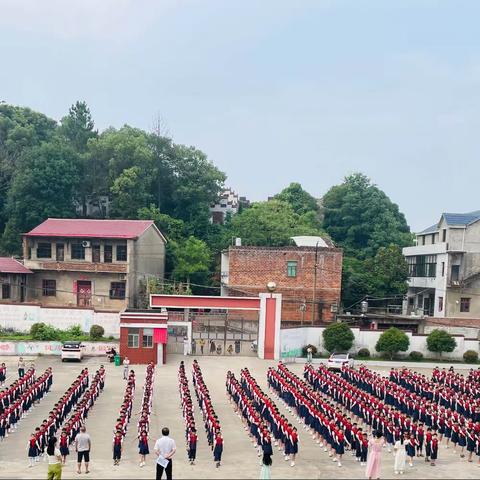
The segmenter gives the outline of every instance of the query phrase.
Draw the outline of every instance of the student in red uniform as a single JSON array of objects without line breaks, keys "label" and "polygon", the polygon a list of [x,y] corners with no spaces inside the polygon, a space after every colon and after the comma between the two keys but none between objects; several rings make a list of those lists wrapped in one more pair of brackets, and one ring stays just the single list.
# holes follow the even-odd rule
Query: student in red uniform
[{"label": "student in red uniform", "polygon": [[139,443],[138,444],[140,460],[139,465],[140,467],[144,467],[146,463],[146,457],[149,453],[148,436],[147,431],[143,428],[138,436]]},{"label": "student in red uniform", "polygon": [[188,437],[188,458],[190,462],[191,465],[195,465],[194,464],[196,457],[197,442],[198,438],[197,435],[196,430],[193,426],[190,430]]},{"label": "student in red uniform", "polygon": [[432,438],[431,445],[431,457],[430,455],[431,462],[431,466],[435,466],[435,461],[437,460],[438,456],[438,442],[437,435],[438,434],[434,433]]},{"label": "student in red uniform", "polygon": [[37,440],[35,433],[32,433],[28,445],[29,468],[33,467],[35,462],[39,455],[40,447]]},{"label": "student in red uniform", "polygon": [[122,431],[118,430],[115,434],[112,444],[113,452],[113,465],[117,467],[120,463],[122,451]]},{"label": "student in red uniform", "polygon": [[62,462],[64,466],[66,463],[66,458],[69,454],[69,441],[66,430],[62,430],[62,432],[60,438],[60,451],[62,458]]},{"label": "student in red uniform", "polygon": [[365,432],[362,437],[360,451],[360,461],[362,466],[366,466],[367,462],[368,450],[368,444],[369,444],[367,435]]},{"label": "student in red uniform", "polygon": [[219,468],[221,464],[221,459],[223,451],[223,447],[224,441],[220,430],[219,428],[216,432],[214,440],[214,460],[216,463],[216,467]]},{"label": "student in red uniform", "polygon": [[432,441],[433,435],[430,426],[427,430],[425,437],[425,452],[426,450],[425,457],[425,462],[429,462],[431,457],[431,451]]}]

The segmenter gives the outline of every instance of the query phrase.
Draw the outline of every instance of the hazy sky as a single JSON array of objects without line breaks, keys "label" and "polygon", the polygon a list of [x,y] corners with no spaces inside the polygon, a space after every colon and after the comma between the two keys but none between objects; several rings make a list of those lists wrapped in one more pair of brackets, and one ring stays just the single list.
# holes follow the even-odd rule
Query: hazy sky
[{"label": "hazy sky", "polygon": [[299,182],[317,198],[351,171],[365,171],[400,207],[414,231],[434,223],[442,212],[479,210],[480,68],[480,1],[377,0],[312,0],[202,0],[0,0],[0,101],[32,107],[59,120],[76,99],[87,100],[99,129],[126,123],[148,129],[159,112],[176,142],[198,146],[228,175],[227,185],[254,200],[265,199],[293,181]]}]

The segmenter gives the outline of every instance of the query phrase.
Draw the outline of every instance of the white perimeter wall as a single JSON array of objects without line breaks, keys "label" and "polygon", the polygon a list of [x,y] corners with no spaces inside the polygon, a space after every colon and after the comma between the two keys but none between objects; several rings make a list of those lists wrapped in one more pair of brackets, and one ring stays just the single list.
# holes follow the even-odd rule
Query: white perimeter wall
[{"label": "white perimeter wall", "polygon": [[119,337],[119,313],[111,312],[98,312],[91,309],[67,308],[52,308],[29,305],[0,304],[0,328],[10,328],[20,332],[29,332],[31,327],[35,323],[42,322],[61,329],[66,329],[75,325],[80,325],[84,332],[89,332],[91,326],[95,324],[100,325],[105,329],[105,336],[110,336]]},{"label": "white perimeter wall", "polygon": [[[327,353],[323,346],[323,340],[322,333],[325,327],[298,327],[300,328],[284,329],[281,330],[281,357],[301,355],[301,351],[302,347],[308,344],[314,345],[322,353]],[[353,346],[350,352],[355,354],[361,348],[368,348],[372,356],[378,355],[374,347],[383,331],[375,330],[361,330],[358,328],[352,328],[355,337]],[[444,353],[441,357],[461,360],[464,352],[467,350],[472,350],[479,351],[479,341],[475,339],[468,339],[463,336],[455,335],[457,347],[452,353]],[[427,335],[417,335],[407,331],[406,333],[410,341],[410,345],[405,355],[407,355],[412,351],[417,351],[422,353],[426,357],[435,357],[435,354],[427,350],[426,340]]]},{"label": "white perimeter wall", "polygon": [[[54,341],[36,342],[10,341],[0,342],[0,355],[15,355],[19,356],[38,355],[61,355],[62,343]],[[83,353],[86,356],[105,356],[107,351],[111,349],[112,345],[118,352],[119,348],[118,343],[112,342],[81,342],[84,346]]]}]

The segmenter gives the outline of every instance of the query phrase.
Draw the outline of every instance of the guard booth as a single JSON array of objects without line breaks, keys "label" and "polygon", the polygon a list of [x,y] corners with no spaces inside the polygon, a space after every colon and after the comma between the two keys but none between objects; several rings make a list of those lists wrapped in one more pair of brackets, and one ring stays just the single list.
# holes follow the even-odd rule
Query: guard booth
[{"label": "guard booth", "polygon": [[120,314],[120,350],[121,362],[126,355],[132,364],[147,364],[152,361],[158,365],[162,365],[166,363],[167,353],[166,347],[168,339],[168,331],[167,327],[168,315],[165,311],[139,310],[126,310]]}]

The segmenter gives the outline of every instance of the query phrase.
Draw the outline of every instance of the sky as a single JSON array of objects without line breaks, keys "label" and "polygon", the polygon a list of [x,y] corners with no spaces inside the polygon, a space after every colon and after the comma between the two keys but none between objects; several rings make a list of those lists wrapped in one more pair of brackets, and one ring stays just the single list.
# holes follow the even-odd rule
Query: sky
[{"label": "sky", "polygon": [[345,175],[359,171],[365,173],[397,203],[414,232],[437,222],[442,211],[463,212],[480,209],[479,187],[480,77],[480,2],[459,0],[201,0],[0,0],[0,101],[32,108],[59,120],[76,100],[86,100],[99,130],[128,124],[149,130],[159,116],[175,142],[199,147],[228,176],[226,185],[252,200],[264,200],[295,180],[316,197],[321,197],[332,185],[340,183]]}]

